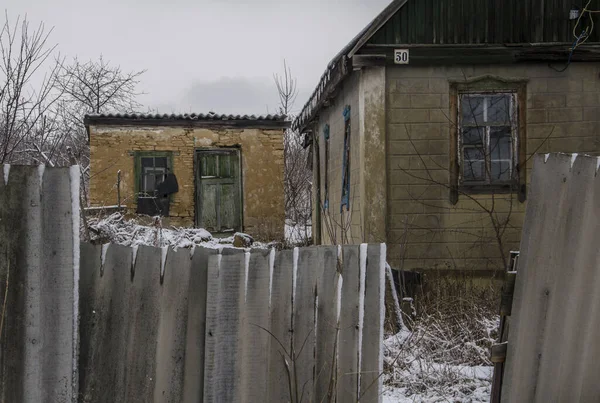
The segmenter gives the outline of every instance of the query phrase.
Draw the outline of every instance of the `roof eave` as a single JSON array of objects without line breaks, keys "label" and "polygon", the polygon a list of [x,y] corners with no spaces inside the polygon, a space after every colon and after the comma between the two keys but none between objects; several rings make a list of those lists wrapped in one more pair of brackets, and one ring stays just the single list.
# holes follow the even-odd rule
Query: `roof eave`
[{"label": "roof eave", "polygon": [[[313,118],[316,113],[318,112],[319,108],[314,108],[309,114],[307,111],[312,103],[320,106],[321,101],[313,99],[321,94],[328,84],[328,73],[345,59],[350,58],[361,48],[362,48],[377,31],[388,22],[390,18],[406,4],[408,0],[394,0],[372,21],[337,54],[328,65],[318,84],[292,126],[293,130],[303,131]],[[346,69],[341,79],[337,81],[336,85],[342,82],[351,69]]]},{"label": "roof eave", "polygon": [[89,130],[89,126],[121,126],[140,127],[144,126],[148,127],[188,127],[211,128],[247,128],[278,129],[284,130],[290,128],[292,122],[288,120],[260,120],[262,119],[246,120],[241,119],[209,120],[177,119],[148,119],[140,118],[84,116],[84,125]]}]

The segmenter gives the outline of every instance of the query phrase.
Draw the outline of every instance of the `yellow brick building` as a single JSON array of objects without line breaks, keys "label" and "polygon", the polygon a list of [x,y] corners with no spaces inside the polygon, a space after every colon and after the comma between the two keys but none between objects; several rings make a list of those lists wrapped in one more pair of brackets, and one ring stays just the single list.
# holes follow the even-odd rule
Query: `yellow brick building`
[{"label": "yellow brick building", "polygon": [[130,212],[148,215],[163,215],[165,225],[203,227],[215,234],[225,235],[237,231],[245,231],[260,238],[281,239],[284,229],[284,202],[283,185],[284,169],[283,132],[290,125],[283,116],[247,116],[211,115],[89,115],[85,117],[90,146],[90,203],[96,207],[117,205],[120,193],[120,202]]}]

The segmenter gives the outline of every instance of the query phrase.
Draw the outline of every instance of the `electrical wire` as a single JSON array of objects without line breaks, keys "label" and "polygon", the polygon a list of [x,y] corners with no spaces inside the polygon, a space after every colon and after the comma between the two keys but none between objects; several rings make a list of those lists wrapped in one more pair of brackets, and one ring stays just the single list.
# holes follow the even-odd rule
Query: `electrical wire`
[{"label": "electrical wire", "polygon": [[[587,41],[591,36],[594,30],[595,26],[592,14],[596,13],[600,13],[600,10],[591,10],[588,8],[593,0],[589,0],[581,12],[573,29],[573,36],[575,40],[569,51],[568,59],[565,65],[562,69],[558,69],[554,67],[549,63],[548,66],[552,69],[558,72],[564,72],[568,68],[571,63],[573,54],[576,49]],[[582,20],[586,14],[589,18],[589,25],[584,28],[581,33],[577,34],[577,30]]]}]

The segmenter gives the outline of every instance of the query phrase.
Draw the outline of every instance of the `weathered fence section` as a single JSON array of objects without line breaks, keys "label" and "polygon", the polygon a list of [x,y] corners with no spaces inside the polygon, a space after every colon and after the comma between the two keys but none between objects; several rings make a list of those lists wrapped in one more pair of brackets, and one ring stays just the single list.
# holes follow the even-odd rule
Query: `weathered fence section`
[{"label": "weathered fence section", "polygon": [[597,176],[600,160],[594,157],[558,154],[540,155],[535,157],[522,240],[508,338],[508,346],[502,390],[502,402],[591,402],[600,400],[600,384],[597,379],[600,369],[600,346],[597,342],[600,326],[600,251],[597,244],[600,237],[600,180]]},{"label": "weathered fence section", "polygon": [[76,366],[77,306],[76,285],[78,278],[79,250],[79,172],[77,168],[52,168],[3,165],[0,174],[0,402],[72,402],[77,393]]},{"label": "weathered fence section", "polygon": [[80,401],[87,402],[125,401],[163,402],[310,402],[345,401],[378,402],[381,390],[384,289],[385,245],[304,248],[279,252],[262,250],[248,251],[226,248],[221,251],[203,248],[172,250],[142,247],[137,250],[116,245],[100,246],[81,244],[80,308],[81,312]]},{"label": "weathered fence section", "polygon": [[0,403],[75,402],[249,402],[380,402],[381,388],[384,307],[385,245],[335,246],[303,248],[285,251],[198,248],[173,250],[141,246],[137,248],[79,243],[79,168],[4,167],[0,179]]}]

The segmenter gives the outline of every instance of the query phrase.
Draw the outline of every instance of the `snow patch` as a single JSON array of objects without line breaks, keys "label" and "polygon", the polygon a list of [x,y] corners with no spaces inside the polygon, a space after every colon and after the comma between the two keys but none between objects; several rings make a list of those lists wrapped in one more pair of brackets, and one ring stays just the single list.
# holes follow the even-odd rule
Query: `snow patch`
[{"label": "snow patch", "polygon": [[11,165],[9,164],[4,164],[3,168],[4,180],[4,185],[6,186],[8,184],[9,176]]},{"label": "snow patch", "polygon": [[600,168],[600,157],[597,157],[597,161],[596,172],[597,173]]},{"label": "snow patch", "polygon": [[43,164],[39,165],[38,166],[38,174],[40,183],[40,187],[42,186],[43,182],[43,177],[45,170],[45,165]]},{"label": "snow patch", "polygon": [[137,256],[139,246],[135,245],[136,246],[132,246],[131,251],[132,249],[132,268],[136,268],[135,267]]},{"label": "snow patch", "polygon": [[[359,373],[362,366],[362,347],[363,337],[365,305],[365,286],[368,245],[364,243],[360,245],[359,266],[359,307],[358,330],[358,365]],[[360,382],[358,382],[358,395],[360,396],[361,393],[360,388]]]},{"label": "snow patch", "polygon": [[101,262],[101,266],[104,267],[106,259],[107,252],[110,245],[109,243],[102,245]]},{"label": "snow patch", "polygon": [[546,163],[548,160],[550,156],[550,153],[546,153],[544,157],[544,162]]},{"label": "snow patch", "polygon": [[336,321],[339,326],[339,322],[341,317],[341,305],[342,295],[343,279],[343,275],[339,273],[338,273],[337,277],[338,281],[337,280],[336,297]]},{"label": "snow patch", "polygon": [[[126,246],[132,246],[145,245],[157,247],[171,246],[174,250],[181,248],[191,248],[198,246],[213,249],[221,249],[225,247],[233,247],[233,237],[225,238],[213,238],[209,232],[201,228],[188,228],[174,227],[166,228],[150,225],[141,225],[135,220],[126,220],[122,212],[116,212],[107,216],[93,217],[88,218],[91,236],[91,240],[97,243],[103,242],[109,242]],[[254,242],[251,248],[260,249],[268,249],[271,245],[258,242]]]},{"label": "snow patch", "polygon": [[247,300],[248,289],[248,285],[249,269],[250,255],[249,251],[246,251],[244,255],[244,271],[245,275],[244,284],[244,302],[248,301]]},{"label": "snow patch", "polygon": [[192,259],[194,255],[196,247],[195,243],[194,245],[191,246],[190,251],[190,259]]},{"label": "snow patch", "polygon": [[[80,192],[80,172],[78,166],[71,166],[69,171],[70,177],[72,234],[73,240],[73,321],[73,340],[78,341],[79,329],[79,293],[80,271]],[[77,366],[77,359],[74,359],[72,368],[73,380],[73,393],[78,391],[77,375],[78,371]],[[78,358],[78,344],[76,341],[73,346],[73,357]]]},{"label": "snow patch", "polygon": [[575,153],[571,155],[571,159],[570,164],[571,168],[573,168],[573,166],[578,156],[578,155],[579,154]]},{"label": "snow patch", "polygon": [[[292,310],[296,303],[296,296],[297,276],[298,262],[299,252],[299,248],[295,247],[293,250],[293,259],[292,280]],[[294,325],[292,322],[292,326]]]},{"label": "snow patch", "polygon": [[162,279],[164,277],[166,262],[167,257],[169,248],[168,246],[165,246],[161,248],[161,268],[160,275]]},{"label": "snow patch", "polygon": [[275,249],[271,249],[269,257],[269,307],[271,307],[272,290],[274,269],[275,257],[276,252]]},{"label": "snow patch", "polygon": [[[386,259],[387,249],[386,244],[382,243],[380,246],[380,264],[379,268],[380,272],[380,285],[380,323],[383,324],[385,323],[385,266],[387,263]],[[378,364],[378,370],[381,374],[383,371],[383,348],[384,334],[381,330],[379,343],[380,347],[380,360]],[[383,378],[379,376],[378,380],[379,386],[379,390],[381,390],[383,383]]]}]

